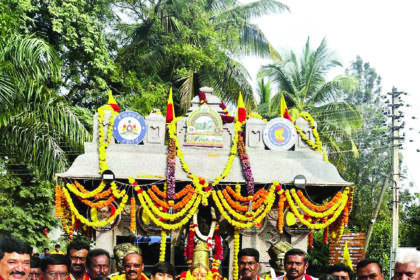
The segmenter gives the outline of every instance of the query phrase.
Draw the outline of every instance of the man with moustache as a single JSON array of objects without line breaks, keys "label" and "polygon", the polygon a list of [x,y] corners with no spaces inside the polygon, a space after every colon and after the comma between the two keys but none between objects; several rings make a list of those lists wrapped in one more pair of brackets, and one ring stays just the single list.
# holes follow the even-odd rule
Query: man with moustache
[{"label": "man with moustache", "polygon": [[382,266],[378,260],[370,259],[364,259],[360,261],[357,264],[356,272],[357,280],[384,280],[384,276],[382,268]]},{"label": "man with moustache", "polygon": [[256,280],[265,279],[258,275],[258,270],[260,265],[259,260],[259,253],[256,249],[252,248],[245,248],[241,250],[240,250],[238,254],[238,263],[239,275],[241,280]]},{"label": "man with moustache", "polygon": [[104,277],[108,277],[110,268],[110,257],[109,253],[105,250],[101,249],[95,249],[93,250],[92,250],[88,253],[86,262],[87,272],[91,280],[100,277],[98,278]]},{"label": "man with moustache", "polygon": [[58,254],[53,254],[49,256],[48,256],[42,260],[41,270],[42,270],[44,277],[43,275],[43,280],[69,280],[70,259],[66,255]]},{"label": "man with moustache", "polygon": [[8,236],[0,237],[0,280],[25,280],[29,277],[30,269],[30,256],[32,253],[32,248],[26,243],[14,237]]},{"label": "man with moustache", "polygon": [[90,249],[89,245],[85,243],[78,241],[74,241],[69,244],[67,248],[67,256],[71,259],[70,272],[70,276],[71,280],[88,280],[89,278],[86,272],[86,259]]},{"label": "man with moustache", "polygon": [[43,278],[43,274],[41,268],[41,259],[38,257],[31,256],[30,259],[30,278],[27,280],[38,280]]},{"label": "man with moustache", "polygon": [[[141,255],[137,253],[130,253],[125,256],[123,260],[123,264],[125,276],[126,280],[149,280],[143,273],[144,265],[143,260]],[[115,276],[118,277],[120,276]]]},{"label": "man with moustache", "polygon": [[409,250],[397,253],[395,263],[393,280],[410,280],[408,279],[416,280],[420,280],[420,252],[414,249]]},{"label": "man with moustache", "polygon": [[287,251],[285,255],[284,266],[286,273],[285,275],[277,278],[279,280],[317,280],[318,278],[313,277],[305,273],[305,272],[308,267],[308,262],[306,253],[302,250],[294,248],[288,251]]}]

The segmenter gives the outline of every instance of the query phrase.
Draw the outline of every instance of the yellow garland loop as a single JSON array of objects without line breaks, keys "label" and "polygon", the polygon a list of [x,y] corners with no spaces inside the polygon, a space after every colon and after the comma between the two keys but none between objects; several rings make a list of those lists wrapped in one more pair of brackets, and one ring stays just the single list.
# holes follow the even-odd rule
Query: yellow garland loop
[{"label": "yellow garland loop", "polygon": [[310,140],[303,132],[299,126],[295,124],[295,127],[301,138],[313,149],[317,151],[322,151],[323,153],[323,158],[325,162],[329,162],[328,159],[327,155],[325,151],[322,146],[322,142],[321,141],[315,125],[315,121],[314,120],[310,114],[305,112],[302,112],[299,116],[304,118],[310,125],[312,129],[313,134],[315,138],[315,143]]},{"label": "yellow garland loop", "polygon": [[[116,115],[118,115],[118,113],[114,111],[112,107],[109,105],[103,105],[105,106],[101,106],[98,110],[98,119],[99,127],[98,138],[99,145],[98,149],[99,159],[99,165],[100,173],[103,173],[103,171],[108,169],[108,165],[106,159],[106,150],[111,140],[113,127],[113,123]],[[111,112],[111,114],[108,125],[107,132],[107,139],[105,142],[104,120],[105,122],[105,110],[107,110]]]},{"label": "yellow garland loop", "polygon": [[117,186],[114,180],[112,183],[111,181],[111,189],[112,187],[113,194],[115,197],[116,198],[120,198],[126,195],[126,191],[125,190],[119,191]]},{"label": "yellow garland loop", "polygon": [[[344,209],[346,205],[346,203],[341,203],[337,210],[334,213],[333,217],[323,223],[319,224],[313,224],[308,221],[304,219],[304,217],[298,210],[291,197],[289,192],[287,191],[286,190],[285,195],[290,207],[295,216],[297,217],[299,221],[310,229],[323,229],[327,227],[336,220],[339,215],[341,214]],[[347,193],[346,191],[343,195],[342,200],[348,201],[347,200]]]},{"label": "yellow garland loop", "polygon": [[[196,199],[195,198],[194,205],[189,212],[186,217],[183,218],[180,222],[173,224],[168,224],[160,221],[160,219],[155,217],[149,208],[141,193],[140,193],[139,192],[138,197],[143,208],[146,213],[155,224],[163,229],[168,230],[174,230],[179,228],[186,224],[196,211],[201,202],[201,198],[200,194]],[[145,193],[144,190],[142,193]]]},{"label": "yellow garland loop", "polygon": [[[177,155],[180,160],[183,169],[187,174],[188,178],[199,180],[199,177],[191,173],[189,165],[185,161],[184,154],[181,149],[178,139],[176,135],[176,122],[183,117],[179,117],[172,120],[172,122],[168,124],[168,129],[170,138],[174,140],[176,145],[177,151]],[[217,177],[213,180],[212,185],[214,186],[218,185],[220,181],[229,175],[234,158],[235,159],[237,152],[238,133],[242,128],[242,124],[236,121],[234,132],[234,138],[232,142],[232,146],[230,151],[230,155],[226,165],[221,175]],[[205,187],[209,184],[206,182]]]},{"label": "yellow garland loop", "polygon": [[256,219],[251,222],[247,222],[245,223],[239,222],[231,218],[229,215],[224,209],[220,201],[217,196],[216,192],[212,190],[212,196],[215,203],[220,212],[225,219],[233,226],[237,228],[244,229],[248,229],[260,223],[266,216],[270,211],[273,205],[275,200],[275,196],[274,192],[271,192],[271,188],[275,188],[275,186],[279,184],[278,183],[274,182],[270,188],[270,192],[267,196],[267,204],[263,212]]},{"label": "yellow garland loop", "polygon": [[173,214],[169,214],[165,212],[160,211],[154,204],[154,203],[150,197],[147,193],[147,192],[143,191],[140,195],[142,195],[146,201],[149,206],[152,210],[156,216],[163,218],[165,220],[173,221],[178,219],[183,216],[186,212],[190,210],[194,203],[197,197],[197,193],[194,193],[192,198],[182,210]]},{"label": "yellow garland loop", "polygon": [[[347,203],[347,200],[341,200],[341,199],[327,210],[323,212],[317,212],[312,210],[304,205],[298,196],[295,189],[291,189],[290,193],[291,193],[293,198],[296,202],[301,210],[310,216],[316,218],[321,218],[326,217],[334,213],[335,210],[343,203]],[[347,193],[345,190],[346,195],[348,194],[348,190]],[[285,191],[288,192],[289,190]]]},{"label": "yellow garland loop", "polygon": [[85,193],[78,191],[74,185],[74,184],[67,183],[66,185],[67,187],[71,192],[79,197],[84,198],[84,199],[91,198],[98,194],[99,193],[105,188],[106,184],[102,181],[98,188],[97,188],[91,192],[87,192]]},{"label": "yellow garland loop", "polygon": [[128,195],[125,195],[122,200],[119,206],[115,211],[114,215],[111,216],[107,219],[102,221],[92,222],[90,221],[80,214],[74,205],[69,193],[67,189],[63,188],[63,192],[68,204],[69,204],[71,210],[74,215],[76,215],[77,219],[84,224],[88,226],[98,227],[102,227],[112,223],[118,215],[120,215],[123,210],[126,203],[128,199]]},{"label": "yellow garland loop", "polygon": [[162,230],[161,232],[161,236],[160,253],[159,262],[163,262],[165,261],[166,245],[166,234],[165,230]]},{"label": "yellow garland loop", "polygon": [[264,209],[264,204],[266,204],[265,200],[262,205],[254,212],[249,213],[248,211],[246,215],[243,215],[235,211],[224,198],[222,191],[218,190],[217,192],[216,190],[219,199],[222,203],[225,209],[227,209],[227,212],[235,218],[240,221],[246,222],[247,221],[251,221],[255,219],[255,217],[259,216],[260,214]]},{"label": "yellow garland loop", "polygon": [[234,255],[233,264],[234,262],[233,273],[233,279],[236,280],[237,280],[239,275],[238,270],[239,272],[238,265],[238,257],[240,241],[239,239],[240,237],[240,229],[235,227],[234,232],[234,252],[233,257]]}]

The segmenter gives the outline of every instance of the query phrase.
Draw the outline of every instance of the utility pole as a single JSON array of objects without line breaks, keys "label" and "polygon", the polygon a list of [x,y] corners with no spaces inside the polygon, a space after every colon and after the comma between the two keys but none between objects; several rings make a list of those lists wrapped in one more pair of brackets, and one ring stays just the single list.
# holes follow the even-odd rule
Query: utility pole
[{"label": "utility pole", "polygon": [[399,112],[399,107],[403,106],[400,95],[407,93],[402,92],[398,92],[396,88],[393,88],[391,93],[387,93],[391,96],[392,101],[391,104],[391,114],[392,120],[391,124],[392,140],[393,143],[392,148],[392,182],[393,180],[392,189],[393,198],[392,203],[393,206],[392,211],[392,227],[390,261],[390,280],[393,273],[393,269],[395,261],[396,250],[398,247],[398,235],[399,213],[399,180],[400,176],[399,161],[399,154],[400,140],[404,140],[404,137],[400,137],[399,130],[405,126],[400,120],[403,116],[401,112]]}]

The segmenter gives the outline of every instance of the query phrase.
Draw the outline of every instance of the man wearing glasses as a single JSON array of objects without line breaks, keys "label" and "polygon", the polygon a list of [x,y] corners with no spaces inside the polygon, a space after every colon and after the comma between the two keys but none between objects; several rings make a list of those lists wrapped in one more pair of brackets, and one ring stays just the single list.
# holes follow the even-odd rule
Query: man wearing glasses
[{"label": "man wearing glasses", "polygon": [[43,280],[70,280],[69,275],[70,259],[65,255],[57,254],[53,254],[43,259],[41,267],[42,272],[44,273]]},{"label": "man wearing glasses", "polygon": [[30,269],[30,256],[32,252],[30,245],[14,237],[7,236],[5,237],[0,237],[0,280],[25,280],[29,277]]},{"label": "man wearing glasses", "polygon": [[41,259],[38,257],[31,256],[30,259],[30,279],[27,280],[38,280],[42,278],[43,276],[43,274],[41,268]]},{"label": "man wearing glasses", "polygon": [[79,241],[75,241],[70,243],[67,248],[67,254],[71,261],[70,270],[70,276],[71,280],[88,280],[89,278],[86,272],[86,259],[90,248],[88,244]]},{"label": "man wearing glasses", "polygon": [[240,250],[238,254],[238,263],[239,275],[241,280],[256,280],[265,279],[258,275],[258,270],[260,265],[259,260],[259,253],[256,249],[252,248],[245,248],[241,250]]},{"label": "man wearing glasses", "polygon": [[408,250],[397,254],[395,262],[394,273],[393,280],[420,280],[420,252],[414,249]]},{"label": "man wearing glasses", "polygon": [[330,274],[338,277],[339,280],[352,280],[353,276],[353,272],[352,269],[348,266],[342,263],[336,263],[328,268],[328,274]]}]

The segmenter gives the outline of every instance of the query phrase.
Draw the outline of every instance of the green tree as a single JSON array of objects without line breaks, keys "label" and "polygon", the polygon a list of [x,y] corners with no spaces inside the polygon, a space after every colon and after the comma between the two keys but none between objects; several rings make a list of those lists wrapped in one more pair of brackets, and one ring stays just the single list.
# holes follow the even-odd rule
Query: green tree
[{"label": "green tree", "polygon": [[261,115],[267,118],[269,117],[269,108],[271,96],[271,92],[270,83],[265,81],[264,79],[259,79],[258,82],[257,93],[259,97],[258,112]]},{"label": "green tree", "polygon": [[56,91],[48,88],[47,84],[59,79],[59,62],[53,49],[42,40],[31,36],[14,34],[7,37],[0,37],[0,95],[3,102],[0,102],[0,153],[15,162],[28,164],[41,178],[51,178],[58,171],[63,171],[68,164],[68,160],[65,150],[80,150],[84,141],[88,135],[84,128],[75,116],[63,98],[57,95]]},{"label": "green tree", "polygon": [[57,220],[52,214],[52,206],[54,199],[54,190],[49,181],[41,181],[35,178],[26,182],[16,176],[4,175],[5,170],[2,170],[3,174],[0,178],[0,221],[0,235],[12,235],[28,242],[33,246],[40,248],[49,246],[47,238],[42,231],[45,226],[51,229],[56,225]]},{"label": "green tree", "polygon": [[284,61],[271,64],[262,67],[259,72],[259,77],[267,77],[277,89],[277,93],[272,99],[270,106],[270,110],[271,114],[279,115],[281,95],[283,93],[293,118],[297,118],[298,114],[305,111],[310,113],[318,123],[318,129],[322,142],[327,146],[330,153],[329,156],[340,169],[344,169],[345,165],[344,157],[337,151],[344,150],[351,150],[357,155],[357,150],[352,138],[352,130],[357,129],[361,124],[361,118],[360,113],[356,106],[350,104],[344,100],[345,93],[353,89],[358,84],[354,77],[345,75],[338,76],[330,81],[327,80],[327,75],[332,68],[342,65],[334,59],[334,55],[328,50],[325,38],[315,50],[311,49],[309,37],[300,58],[292,51],[284,56]]},{"label": "green tree", "polygon": [[[251,107],[255,106],[251,87],[247,80],[249,76],[245,68],[235,60],[235,57],[252,54],[268,57],[279,57],[273,49],[259,28],[251,23],[251,19],[285,10],[286,6],[274,0],[263,0],[241,5],[236,1],[231,0],[219,1],[203,1],[187,2],[183,0],[175,1],[152,1],[150,5],[146,5],[141,1],[134,1],[120,4],[137,24],[126,24],[120,26],[125,35],[123,42],[127,42],[119,52],[117,60],[124,70],[124,75],[142,81],[146,76],[146,84],[151,79],[157,83],[174,85],[174,94],[178,95],[177,100],[185,110],[187,108],[194,93],[198,93],[198,88],[204,85],[212,86],[217,94],[224,100],[236,102],[239,91],[242,91],[246,103]],[[127,92],[126,88],[120,91]]]}]

